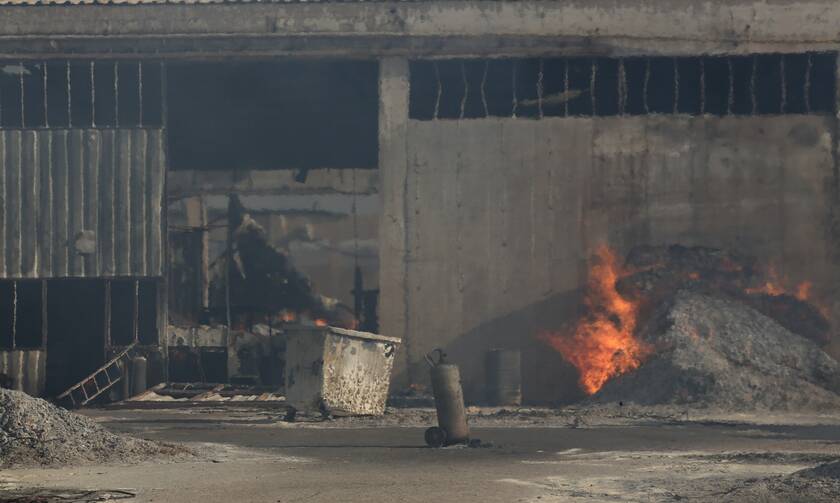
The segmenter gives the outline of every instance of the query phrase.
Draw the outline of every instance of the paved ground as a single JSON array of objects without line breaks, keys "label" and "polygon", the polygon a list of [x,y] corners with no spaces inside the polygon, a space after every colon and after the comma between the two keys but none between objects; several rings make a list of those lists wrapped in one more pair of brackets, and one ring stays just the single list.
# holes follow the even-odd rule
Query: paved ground
[{"label": "paved ground", "polygon": [[413,425],[400,427],[370,422],[289,425],[278,421],[279,412],[209,408],[188,411],[104,410],[86,412],[110,427],[147,438],[175,442],[188,442],[203,454],[197,462],[164,462],[127,466],[95,466],[70,468],[8,470],[0,473],[0,487],[33,486],[96,489],[125,488],[138,495],[133,501],[182,502],[405,502],[634,501],[719,500],[731,490],[757,478],[787,473],[840,456],[840,425],[771,425],[641,421],[630,424],[577,427],[542,427],[532,420],[527,427],[474,428],[474,435],[491,447],[432,449],[423,446],[423,428]]}]

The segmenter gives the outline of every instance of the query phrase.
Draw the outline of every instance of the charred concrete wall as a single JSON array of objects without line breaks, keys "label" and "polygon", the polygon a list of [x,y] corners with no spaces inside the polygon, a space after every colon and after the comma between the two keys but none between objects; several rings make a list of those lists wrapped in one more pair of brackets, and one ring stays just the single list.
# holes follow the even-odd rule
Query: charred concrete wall
[{"label": "charred concrete wall", "polygon": [[[522,347],[526,401],[568,400],[574,393],[576,375],[534,337],[542,330],[557,328],[574,319],[580,288],[586,281],[587,258],[596,246],[606,242],[622,254],[634,245],[679,243],[729,248],[776,263],[792,278],[813,280],[819,297],[833,299],[840,270],[831,259],[836,250],[831,221],[834,208],[835,167],[833,152],[834,119],[830,117],[792,115],[755,117],[655,116],[602,118],[490,119],[438,121],[405,120],[398,128],[388,121],[382,127],[391,144],[406,145],[402,159],[391,150],[383,171],[385,198],[382,244],[383,333],[405,336],[396,385],[426,380],[421,355],[435,347],[444,347],[461,367],[467,399],[483,398],[483,352],[492,347]],[[385,85],[403,82],[382,76]]]}]

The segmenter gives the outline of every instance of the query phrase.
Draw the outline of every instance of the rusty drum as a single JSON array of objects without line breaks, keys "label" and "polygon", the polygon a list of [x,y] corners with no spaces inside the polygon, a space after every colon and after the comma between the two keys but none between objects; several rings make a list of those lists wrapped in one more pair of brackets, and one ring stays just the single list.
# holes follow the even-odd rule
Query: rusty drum
[{"label": "rusty drum", "polygon": [[522,400],[521,383],[521,354],[519,350],[503,349],[493,349],[486,352],[485,364],[487,399],[488,404],[494,406],[521,405]]}]

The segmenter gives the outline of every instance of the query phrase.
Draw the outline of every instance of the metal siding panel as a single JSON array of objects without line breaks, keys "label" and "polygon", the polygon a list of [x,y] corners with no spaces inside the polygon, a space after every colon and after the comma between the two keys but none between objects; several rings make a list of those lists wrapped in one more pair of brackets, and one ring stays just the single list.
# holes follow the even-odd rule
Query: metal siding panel
[{"label": "metal siding panel", "polygon": [[52,205],[53,201],[52,188],[52,131],[39,131],[38,136],[40,183],[38,201],[39,208],[37,220],[38,262],[36,275],[40,277],[48,277],[52,275],[53,234],[52,229]]},{"label": "metal siding panel", "polygon": [[105,276],[111,276],[115,275],[114,243],[115,235],[114,223],[115,219],[115,206],[114,208],[116,150],[115,146],[116,136],[113,130],[102,130],[100,141],[102,147],[100,159],[99,176],[100,174],[99,197],[100,212],[98,234],[97,239],[99,243],[100,263],[101,274]]},{"label": "metal siding panel", "polygon": [[10,376],[14,381],[14,389],[25,392],[33,396],[39,396],[43,394],[45,383],[45,362],[46,358],[45,351],[41,350],[11,350],[9,351],[0,351],[0,372]]},{"label": "metal siding panel", "polygon": [[38,239],[37,224],[40,168],[37,132],[33,130],[26,130],[22,132],[21,173],[21,265],[22,269],[21,276],[26,277],[35,277],[38,260]]},{"label": "metal siding panel", "polygon": [[[43,277],[162,276],[165,234],[162,227],[165,183],[164,133],[161,129],[88,130],[75,129],[29,130],[0,130],[0,271],[0,277]],[[96,254],[82,255],[75,250],[76,240],[83,229],[93,231],[96,242]]]},{"label": "metal siding panel", "polygon": [[75,242],[84,227],[84,208],[86,195],[84,188],[84,131],[75,129],[69,132],[68,152],[69,166],[68,178],[69,192],[69,223],[67,244],[69,259],[69,276],[85,276],[83,256],[76,251]]},{"label": "metal siding panel", "polygon": [[159,130],[149,130],[148,183],[148,216],[147,220],[148,250],[148,275],[162,276],[163,272],[162,265],[163,261],[162,216],[164,183],[165,179],[165,163],[163,145],[163,133]]},{"label": "metal siding panel", "polygon": [[69,165],[67,144],[68,140],[68,130],[63,130],[54,131],[52,143],[52,153],[53,205],[52,209],[53,221],[53,273],[55,277],[64,277],[68,275],[68,227],[69,215],[68,179]]},{"label": "metal siding panel", "polygon": [[131,238],[132,260],[132,275],[146,276],[146,242],[145,227],[147,223],[145,201],[146,203],[146,179],[147,173],[146,154],[147,138],[145,130],[137,129],[132,131],[131,180],[130,204],[131,208]]},{"label": "metal siding panel", "polygon": [[7,213],[7,231],[6,238],[7,242],[6,255],[8,277],[20,277],[21,273],[21,191],[22,138],[20,130],[13,130],[7,134],[7,155],[6,159],[7,165],[6,205]]},{"label": "metal siding panel", "polygon": [[116,143],[117,149],[117,157],[115,183],[115,236],[114,234],[116,275],[130,275],[131,269],[131,236],[130,232],[131,220],[130,194],[131,174],[131,131],[118,130]]},{"label": "metal siding panel", "polygon": [[98,174],[100,162],[101,149],[100,134],[99,130],[88,130],[85,134],[85,153],[84,176],[85,197],[84,220],[84,230],[93,231],[97,252],[84,256],[85,266],[85,275],[89,277],[101,275],[98,258],[98,251],[100,247],[100,237],[97,232],[98,228],[99,188],[99,178]]}]

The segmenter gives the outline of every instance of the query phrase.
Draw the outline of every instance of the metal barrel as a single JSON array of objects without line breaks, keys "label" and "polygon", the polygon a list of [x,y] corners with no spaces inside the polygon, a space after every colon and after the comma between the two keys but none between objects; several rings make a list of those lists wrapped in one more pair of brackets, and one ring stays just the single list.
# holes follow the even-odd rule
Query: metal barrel
[{"label": "metal barrel", "polygon": [[147,371],[148,363],[146,358],[142,356],[137,356],[131,359],[131,393],[133,397],[147,390]]},{"label": "metal barrel", "polygon": [[127,400],[131,398],[130,387],[130,378],[128,370],[128,363],[124,360],[119,360],[117,363],[122,377],[120,383],[120,394],[122,400]]},{"label": "metal barrel", "polygon": [[469,442],[469,433],[458,365],[440,363],[431,368],[431,377],[439,426],[446,432],[445,444],[449,445]]},{"label": "metal barrel", "polygon": [[495,406],[512,405],[521,405],[522,401],[521,382],[521,354],[520,350],[502,349],[493,349],[486,352],[485,363],[487,398],[488,403]]}]

